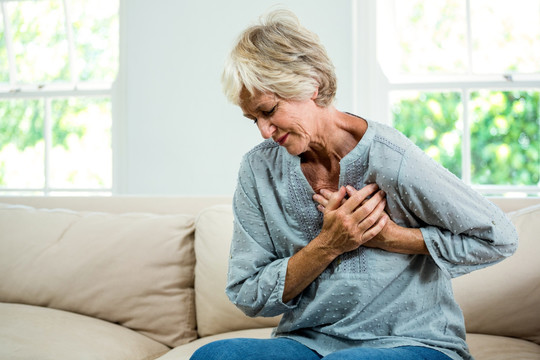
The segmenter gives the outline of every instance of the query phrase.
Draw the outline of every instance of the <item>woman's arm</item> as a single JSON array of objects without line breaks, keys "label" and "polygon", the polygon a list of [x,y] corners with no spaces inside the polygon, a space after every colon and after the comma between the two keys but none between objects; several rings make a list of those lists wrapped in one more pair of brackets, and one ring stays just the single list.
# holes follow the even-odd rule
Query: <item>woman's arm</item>
[{"label": "woman's arm", "polygon": [[233,205],[234,220],[227,279],[226,293],[232,303],[248,316],[276,316],[294,308],[296,304],[286,304],[282,302],[282,296],[289,257],[279,257],[265,223],[265,219],[263,211],[259,204],[256,181],[248,158],[244,158],[241,164],[237,187],[233,199]]},{"label": "woman's arm", "polygon": [[513,254],[517,248],[518,239],[515,227],[500,209],[432,159],[417,147],[411,147],[405,154],[401,166],[398,185],[399,195],[405,204],[410,204],[409,209],[416,218],[421,220],[420,229],[427,247],[431,256],[440,268],[447,272],[449,276],[454,277],[495,264]]}]

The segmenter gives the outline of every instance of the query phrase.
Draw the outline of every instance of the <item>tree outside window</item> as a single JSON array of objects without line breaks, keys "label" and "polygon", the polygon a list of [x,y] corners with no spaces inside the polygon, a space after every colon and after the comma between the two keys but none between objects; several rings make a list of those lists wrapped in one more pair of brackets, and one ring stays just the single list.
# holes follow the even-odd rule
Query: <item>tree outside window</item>
[{"label": "tree outside window", "polygon": [[2,16],[0,23],[0,119],[0,194],[69,194],[110,194],[112,190],[111,109],[111,94],[118,67],[118,0],[41,0],[37,1],[2,1],[0,9]]},{"label": "tree outside window", "polygon": [[392,121],[394,125],[433,158],[455,174],[486,194],[500,195],[507,193],[540,196],[540,0],[518,0],[511,2],[496,0],[450,0],[440,1],[404,0],[383,0],[378,3],[379,18],[378,28],[378,59],[387,78]]}]

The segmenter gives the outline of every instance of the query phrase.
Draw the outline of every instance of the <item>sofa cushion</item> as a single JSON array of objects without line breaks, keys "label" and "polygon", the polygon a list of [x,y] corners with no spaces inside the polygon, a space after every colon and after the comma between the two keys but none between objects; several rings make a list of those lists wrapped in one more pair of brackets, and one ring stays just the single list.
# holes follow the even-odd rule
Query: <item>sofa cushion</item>
[{"label": "sofa cushion", "polygon": [[0,303],[0,359],[21,360],[33,359],[48,360],[76,359],[125,360],[134,360],[153,359],[168,351],[168,347],[138,333],[121,326],[93,318],[59,310],[28,305]]},{"label": "sofa cushion", "polygon": [[173,349],[158,359],[161,360],[189,360],[194,352],[199,348],[209,343],[220,340],[236,338],[249,338],[266,339],[271,337],[273,328],[259,328],[255,329],[249,329],[223,333],[198,339],[188,344]]},{"label": "sofa cushion", "polygon": [[193,280],[194,257],[193,246],[194,218],[186,215],[116,214],[39,209],[23,206],[0,204],[0,301],[34,305],[64,310],[94,317],[123,325],[171,347],[191,341],[196,337]]},{"label": "sofa cushion", "polygon": [[466,324],[467,332],[516,337],[529,340],[540,345],[540,262],[538,258],[540,254],[540,205],[536,205],[508,215],[517,228],[519,239],[518,249],[514,255],[498,264],[466,275],[453,280],[455,296],[463,311]]},{"label": "sofa cushion", "polygon": [[540,345],[532,342],[520,339],[490,335],[480,334],[467,334],[467,341],[471,353],[475,360],[536,360],[540,359]]},{"label": "sofa cushion", "polygon": [[198,331],[200,336],[207,336],[237,330],[276,326],[280,318],[250,318],[245,315],[231,303],[225,293],[230,246],[233,230],[233,217],[231,205],[217,205],[203,210],[199,215],[196,221],[195,240],[195,251],[197,259],[195,270],[195,295]]}]

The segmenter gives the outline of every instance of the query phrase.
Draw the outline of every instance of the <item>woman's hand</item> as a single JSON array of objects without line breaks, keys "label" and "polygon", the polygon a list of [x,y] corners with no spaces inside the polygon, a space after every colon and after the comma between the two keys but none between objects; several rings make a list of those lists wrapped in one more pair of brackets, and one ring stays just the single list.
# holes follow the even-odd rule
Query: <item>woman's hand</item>
[{"label": "woman's hand", "polygon": [[323,191],[324,195],[315,195],[314,197],[321,205],[320,209],[324,215],[323,227],[319,235],[291,257],[288,262],[285,283],[282,297],[282,301],[286,303],[293,299],[315,280],[339,255],[354,250],[374,238],[385,226],[389,218],[384,211],[386,204],[384,191],[379,191],[377,184],[371,184],[358,191],[346,198],[347,190],[343,187],[336,192]]},{"label": "woman's hand", "polygon": [[342,187],[336,192],[323,190],[313,198],[319,203],[318,209],[324,214],[323,227],[318,237],[319,245],[324,247],[337,257],[343,253],[351,251],[375,238],[385,227],[389,219],[388,215],[383,211],[386,205],[385,194],[376,184],[371,184],[357,191],[351,187]]},{"label": "woman's hand", "polygon": [[[386,217],[385,224],[382,229],[375,234],[370,240],[361,244],[366,247],[379,248],[387,251],[405,254],[429,254],[422,235],[421,231],[417,229],[401,227],[391,220],[384,210],[380,217]],[[332,199],[336,196],[337,192],[333,192],[326,190],[322,190],[321,193],[314,196],[314,200],[319,203],[318,208],[324,215]],[[350,197],[372,185],[369,185],[358,191],[351,186],[346,187],[347,193]]]}]

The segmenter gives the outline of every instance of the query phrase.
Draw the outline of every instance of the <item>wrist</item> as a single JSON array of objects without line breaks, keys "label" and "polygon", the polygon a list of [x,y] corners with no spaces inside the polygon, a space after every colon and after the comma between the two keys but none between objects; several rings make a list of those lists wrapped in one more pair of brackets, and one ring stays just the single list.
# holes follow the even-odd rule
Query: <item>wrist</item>
[{"label": "wrist", "polygon": [[429,254],[420,229],[416,228],[408,228],[402,227],[394,223],[386,225],[388,226],[385,238],[384,245],[384,250],[405,254]]},{"label": "wrist", "polygon": [[335,259],[343,253],[334,246],[330,245],[331,243],[330,239],[325,234],[321,233],[306,246],[306,250],[310,251],[312,257],[317,260],[321,263],[325,263],[329,264]]}]

